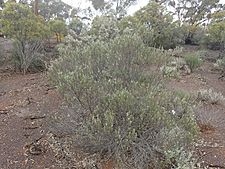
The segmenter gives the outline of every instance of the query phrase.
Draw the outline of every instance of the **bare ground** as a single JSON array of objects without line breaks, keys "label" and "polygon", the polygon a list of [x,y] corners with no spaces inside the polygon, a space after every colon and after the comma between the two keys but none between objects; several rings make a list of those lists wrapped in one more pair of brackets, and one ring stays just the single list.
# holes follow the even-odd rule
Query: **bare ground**
[{"label": "bare ground", "polygon": [[45,75],[41,74],[33,74],[25,75],[5,73],[0,71],[0,134],[0,169],[33,169],[56,168],[53,153],[47,149],[47,142],[45,138],[48,126],[45,119],[57,110],[59,105],[60,100],[55,91],[48,86]]},{"label": "bare ground", "polygon": [[[201,136],[203,140],[201,145],[197,147],[200,158],[207,168],[225,168],[225,101],[217,105],[203,104],[198,111],[196,111],[197,115],[204,121],[208,123],[209,128],[202,131]],[[195,94],[201,89],[212,89],[218,92],[221,92],[225,97],[225,81],[219,79],[220,75],[219,71],[213,71],[213,63],[206,63],[200,68],[201,69],[190,75],[181,77],[179,80],[174,79],[170,81],[167,85],[169,89],[174,90],[189,92]]]}]

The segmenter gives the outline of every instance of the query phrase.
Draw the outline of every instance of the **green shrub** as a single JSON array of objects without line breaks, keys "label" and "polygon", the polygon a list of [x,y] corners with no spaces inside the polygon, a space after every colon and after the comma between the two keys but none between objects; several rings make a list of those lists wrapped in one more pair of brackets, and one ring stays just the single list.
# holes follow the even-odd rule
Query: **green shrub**
[{"label": "green shrub", "polygon": [[15,67],[15,69],[21,71],[19,72],[23,72],[24,74],[28,71],[34,72],[41,71],[45,69],[46,69],[45,64],[43,58],[44,57],[43,53],[43,49],[44,49],[41,42],[39,41],[33,41],[21,42],[17,40],[15,40],[13,44],[13,60]]},{"label": "green shrub", "polygon": [[198,53],[193,53],[186,55],[185,58],[186,63],[189,67],[191,71],[192,72],[201,65],[202,61],[198,55],[196,54]]},{"label": "green shrub", "polygon": [[162,72],[165,77],[175,77],[173,78],[179,77],[179,69],[178,71],[177,67],[169,66],[163,66],[161,69]]},{"label": "green shrub", "polygon": [[[153,49],[146,49],[146,47],[138,36],[125,35],[116,38],[108,43],[97,41],[89,45],[85,45],[81,48],[75,48],[69,45],[60,48],[61,57],[53,64],[50,70],[49,77],[70,104],[79,108],[83,118],[80,126],[75,129],[75,142],[77,146],[87,153],[92,154],[98,153],[104,158],[110,158],[123,168],[149,168],[160,169],[174,165],[172,159],[168,159],[169,157],[167,152],[177,149],[185,148],[184,153],[187,147],[193,140],[197,132],[197,127],[192,113],[191,104],[187,98],[165,90],[162,85],[162,80],[157,71],[146,71],[144,59],[150,60],[147,56],[154,59],[151,53],[144,53]],[[162,51],[155,50],[155,53],[162,53]],[[175,162],[180,158],[174,157]],[[154,63],[148,62],[149,66]]]},{"label": "green shrub", "polygon": [[103,41],[107,41],[116,37],[119,33],[118,22],[116,17],[112,15],[106,16],[108,15],[104,15],[100,16],[96,16],[93,21],[92,24],[92,26],[89,33],[91,34],[94,39],[102,40]]}]

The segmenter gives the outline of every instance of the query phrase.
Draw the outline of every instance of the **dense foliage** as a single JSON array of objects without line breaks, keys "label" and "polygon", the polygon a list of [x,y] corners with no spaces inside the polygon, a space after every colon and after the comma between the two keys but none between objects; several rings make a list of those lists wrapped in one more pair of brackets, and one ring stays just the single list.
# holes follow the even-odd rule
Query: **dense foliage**
[{"label": "dense foliage", "polygon": [[[155,59],[159,59],[158,65],[166,64],[162,61],[170,57],[169,53],[164,53],[164,55],[159,55],[160,50],[155,50],[146,46],[138,35],[122,35],[108,42],[99,41],[80,47],[74,46],[70,42],[65,46],[61,46],[60,50],[61,56],[53,65],[49,75],[52,81],[70,104],[80,106],[80,112],[84,118],[81,126],[75,130],[75,142],[83,150],[88,153],[98,153],[105,157],[109,157],[115,161],[117,165],[128,166],[130,168],[164,168],[170,166],[176,165],[180,167],[187,167],[193,163],[192,158],[185,164],[179,159],[180,155],[174,152],[181,150],[185,158],[189,158],[187,151],[182,149],[187,147],[193,140],[197,131],[197,127],[194,119],[192,113],[190,98],[185,96],[178,95],[172,92],[167,92],[163,87],[160,74],[155,71],[149,71],[145,66],[150,66],[155,64]],[[155,58],[162,57],[163,59]]]},{"label": "dense foliage", "polygon": [[34,15],[30,8],[27,6],[19,3],[15,3],[14,2],[10,3],[6,3],[5,7],[1,13],[1,17],[0,22],[2,25],[2,33],[8,36],[21,41],[26,41],[35,38],[40,38],[45,35],[45,32],[46,28],[42,19]]},{"label": "dense foliage", "polygon": [[149,4],[138,11],[135,15],[135,19],[137,26],[136,26],[139,30],[140,34],[143,38],[144,42],[148,44],[149,46],[158,47],[163,47],[167,49],[174,48],[180,43],[182,43],[180,31],[180,26],[179,28],[178,22],[173,21],[173,16],[168,12],[166,8],[159,4],[155,2],[150,2]]}]

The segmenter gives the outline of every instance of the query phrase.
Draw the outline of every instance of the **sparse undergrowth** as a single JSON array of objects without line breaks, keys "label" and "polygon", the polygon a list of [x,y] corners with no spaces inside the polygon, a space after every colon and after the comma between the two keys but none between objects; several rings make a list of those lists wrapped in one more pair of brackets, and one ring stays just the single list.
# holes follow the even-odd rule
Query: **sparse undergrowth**
[{"label": "sparse undergrowth", "polygon": [[202,61],[200,57],[196,51],[195,53],[191,53],[186,55],[185,58],[186,63],[189,67],[191,71],[192,72],[199,67],[202,63]]},{"label": "sparse undergrowth", "polygon": [[[173,57],[170,60],[170,62],[166,62],[167,64],[161,67],[161,71],[165,77],[179,78],[181,74],[182,75],[188,75],[190,74],[202,64],[201,53],[202,52],[192,52],[185,55],[183,54],[183,48],[179,47],[178,47],[173,50],[169,50],[169,51]],[[184,55],[184,57],[182,56]]]},{"label": "sparse undergrowth", "polygon": [[221,58],[223,59],[218,59],[214,65],[215,68],[219,69],[220,72],[221,70],[221,77],[220,75],[219,79],[224,79],[225,75],[225,57]]},{"label": "sparse undergrowth", "polygon": [[221,94],[223,93],[216,92],[212,89],[206,89],[204,90],[200,90],[198,93],[198,99],[204,102],[206,102],[210,104],[217,104],[222,103],[225,99],[223,95]]},{"label": "sparse undergrowth", "polygon": [[[148,66],[156,64],[160,66],[164,65],[163,60],[168,60],[170,55],[165,54],[161,56],[162,51],[146,47],[138,36],[124,35],[114,39],[108,43],[99,41],[93,43],[89,45],[84,45],[80,48],[72,47],[69,42],[66,46],[61,46],[60,50],[61,56],[52,66],[49,75],[51,80],[57,87],[59,91],[63,94],[70,105],[80,105],[80,113],[84,118],[80,126],[74,130],[74,143],[85,152],[89,154],[99,154],[104,159],[112,159],[121,168],[138,168],[143,169],[152,168],[156,169],[169,168],[194,168],[195,164],[188,152],[188,147],[195,137],[198,131],[197,127],[191,106],[192,104],[188,97],[171,92],[166,91],[163,86],[162,77],[155,71],[146,71],[145,67],[147,62]],[[149,50],[154,51],[149,54]]]}]

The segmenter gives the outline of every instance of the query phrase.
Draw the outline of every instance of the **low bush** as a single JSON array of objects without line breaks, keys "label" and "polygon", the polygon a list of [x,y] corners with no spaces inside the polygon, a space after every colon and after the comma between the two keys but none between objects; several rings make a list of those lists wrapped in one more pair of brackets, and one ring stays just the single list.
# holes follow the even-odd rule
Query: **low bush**
[{"label": "low bush", "polygon": [[191,53],[187,55],[186,54],[185,59],[186,63],[189,67],[191,71],[192,72],[201,65],[202,61],[198,55],[198,53]]},{"label": "low bush", "polygon": [[161,72],[163,73],[164,77],[166,77],[179,78],[181,74],[186,75],[191,73],[191,71],[185,60],[186,59],[179,57],[181,58],[174,58],[169,62],[165,65],[161,67]]},{"label": "low bush", "polygon": [[43,49],[42,42],[38,41],[33,41],[21,42],[17,40],[13,42],[13,60],[15,67],[15,69],[25,74],[27,71],[34,72],[41,71],[45,69],[46,69],[44,59],[43,61],[44,56],[43,53]]},{"label": "low bush", "polygon": [[162,69],[161,70],[164,76],[167,77],[172,77],[176,78],[179,77],[179,69],[178,71],[177,67],[173,66],[164,66],[160,68]]},{"label": "low bush", "polygon": [[225,57],[221,58],[223,59],[218,59],[215,64],[215,66],[223,70],[225,69]]},{"label": "low bush", "polygon": [[[142,169],[149,168],[159,169],[176,166],[181,158],[179,155],[172,155],[168,153],[178,149],[184,153],[188,152],[187,147],[193,140],[198,131],[191,107],[191,102],[187,97],[176,94],[172,92],[167,92],[163,87],[159,72],[146,70],[146,64],[150,66],[155,64],[153,59],[164,52],[146,47],[138,36],[124,35],[114,39],[108,43],[97,41],[89,45],[84,45],[80,48],[73,47],[69,45],[61,46],[60,50],[61,56],[58,60],[54,62],[50,70],[49,77],[70,104],[78,106],[83,117],[80,127],[76,128],[74,133],[75,137],[74,143],[86,153],[91,154],[99,154],[104,158],[109,158],[122,168],[138,168]],[[148,52],[149,50],[154,50],[154,55]],[[164,53],[164,57],[171,57]],[[146,58],[149,62],[145,62]]]},{"label": "low bush", "polygon": [[207,102],[211,104],[218,104],[224,101],[225,99],[223,95],[222,94],[222,93],[215,92],[215,91],[211,89],[208,89],[204,90],[200,90],[198,93],[198,99],[202,101]]}]

